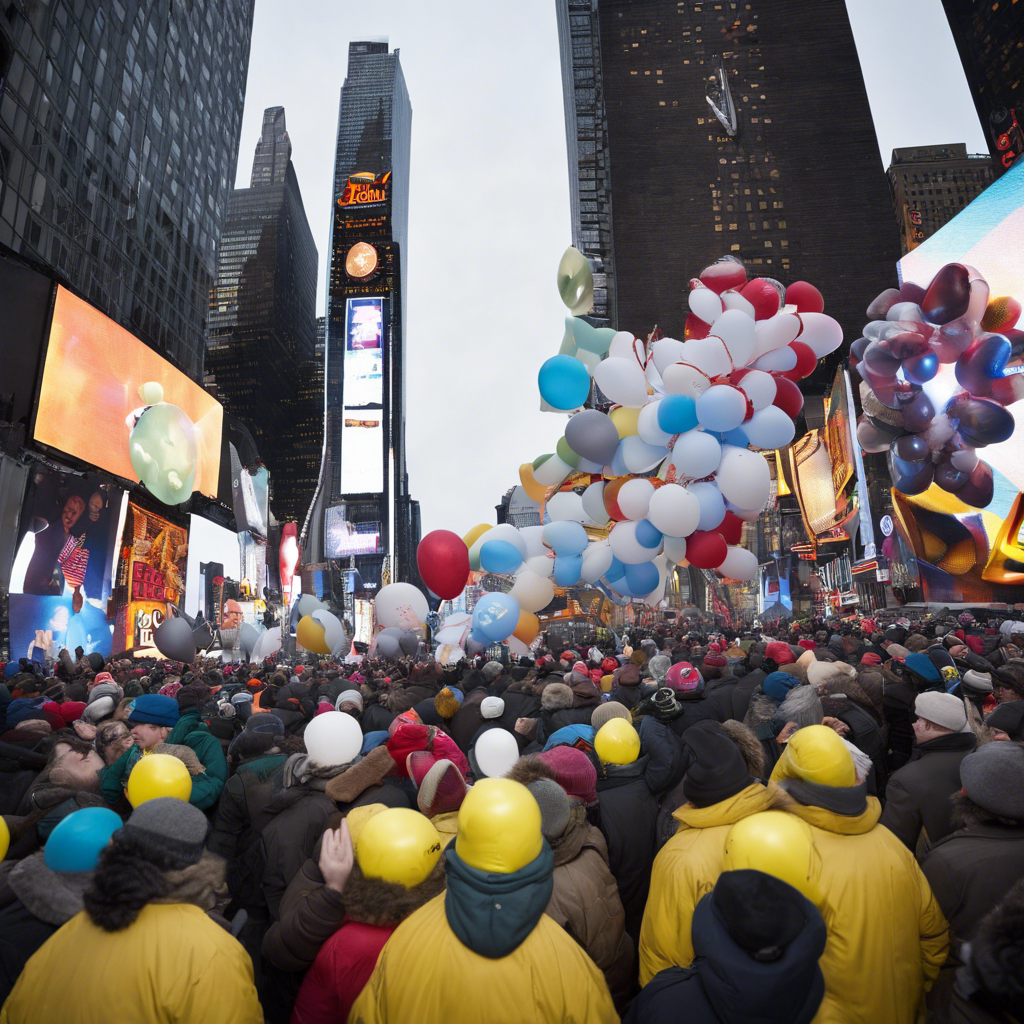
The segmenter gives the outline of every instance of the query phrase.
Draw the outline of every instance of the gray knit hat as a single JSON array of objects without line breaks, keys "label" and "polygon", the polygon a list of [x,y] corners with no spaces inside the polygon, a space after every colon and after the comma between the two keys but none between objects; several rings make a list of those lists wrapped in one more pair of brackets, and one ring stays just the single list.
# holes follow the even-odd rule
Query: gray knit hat
[{"label": "gray knit hat", "polygon": [[570,799],[565,790],[554,780],[544,778],[531,783],[528,788],[540,807],[542,818],[541,832],[548,841],[557,840],[565,830],[569,821],[571,806]]},{"label": "gray knit hat", "polygon": [[610,701],[601,704],[594,708],[591,717],[591,725],[596,731],[613,718],[622,718],[631,722],[631,715],[629,709],[620,702]]},{"label": "gray knit hat", "polygon": [[964,674],[962,678],[962,686],[977,693],[981,693],[988,694],[993,692],[993,682],[991,674],[973,669],[968,669]]},{"label": "gray knit hat", "polygon": [[169,854],[181,862],[181,866],[197,863],[201,858],[209,826],[209,822],[203,812],[185,801],[171,797],[160,797],[145,802],[135,809],[123,827],[114,832],[112,838],[115,842],[128,841],[141,848],[144,853]]},{"label": "gray knit hat", "polygon": [[927,691],[916,696],[914,709],[917,717],[954,732],[969,731],[964,703],[961,699],[951,694],[940,693],[933,691]]},{"label": "gray knit hat", "polygon": [[489,683],[494,681],[503,672],[503,667],[500,662],[491,660],[485,663],[481,669],[481,673],[485,681]]},{"label": "gray knit hat", "polygon": [[960,776],[964,791],[970,800],[992,814],[1016,821],[1024,821],[1024,746],[1014,742],[992,742],[983,746],[963,759],[960,768]]},{"label": "gray knit hat", "polygon": [[359,690],[353,689],[348,689],[341,692],[335,701],[334,706],[335,710],[340,710],[342,704],[347,703],[355,704],[362,712],[364,705],[364,699]]}]

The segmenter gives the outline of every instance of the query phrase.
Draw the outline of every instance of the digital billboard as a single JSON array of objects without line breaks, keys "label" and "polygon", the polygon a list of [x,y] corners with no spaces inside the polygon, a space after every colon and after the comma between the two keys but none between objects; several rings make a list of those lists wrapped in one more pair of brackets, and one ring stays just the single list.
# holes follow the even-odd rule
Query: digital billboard
[{"label": "digital billboard", "polygon": [[[231,530],[193,513],[190,517],[184,609],[188,615],[194,616],[201,610],[208,621],[214,620],[216,609],[209,606],[207,599],[208,582],[217,574],[238,582],[242,575],[238,535]],[[219,567],[220,572],[211,572],[211,564]]]},{"label": "digital billboard", "polygon": [[386,300],[381,297],[360,297],[346,299],[343,396],[344,410],[341,451],[341,492],[345,494],[382,492],[384,487],[383,430],[384,381],[383,369],[386,329]]},{"label": "digital billboard", "polygon": [[848,394],[846,384],[845,367],[841,365],[837,369],[832,388],[826,401],[825,424],[823,433],[824,443],[829,455],[832,472],[833,489],[836,496],[842,495],[847,484],[853,476],[854,470],[850,412],[848,404]]},{"label": "digital billboard", "polygon": [[325,552],[328,559],[345,558],[351,556],[377,554],[381,552],[380,539],[380,523],[360,524],[364,532],[357,531],[357,527],[345,519],[345,506],[330,506],[325,511]]},{"label": "digital billboard", "polygon": [[135,427],[136,461],[143,459],[160,471],[183,477],[177,459],[189,437],[182,436],[173,452],[164,444],[169,427],[142,429],[151,410],[163,407],[141,399],[138,388],[152,381],[162,385],[164,406],[176,406],[187,418],[188,426],[176,413],[172,422],[195,440],[197,456],[193,489],[212,498],[216,497],[220,458],[223,409],[219,402],[140,340],[63,287],[57,289],[34,427],[34,440],[125,479],[137,480],[129,438]]}]

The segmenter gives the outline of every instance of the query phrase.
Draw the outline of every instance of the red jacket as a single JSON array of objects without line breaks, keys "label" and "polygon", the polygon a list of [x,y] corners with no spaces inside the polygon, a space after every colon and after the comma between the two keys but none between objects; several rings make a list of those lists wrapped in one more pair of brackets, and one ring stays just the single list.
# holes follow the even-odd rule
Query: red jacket
[{"label": "red jacket", "polygon": [[341,927],[322,946],[313,964],[306,973],[293,1009],[290,1024],[335,1024],[346,1021],[351,1007],[371,976],[381,951],[395,928],[354,922],[346,918]]}]

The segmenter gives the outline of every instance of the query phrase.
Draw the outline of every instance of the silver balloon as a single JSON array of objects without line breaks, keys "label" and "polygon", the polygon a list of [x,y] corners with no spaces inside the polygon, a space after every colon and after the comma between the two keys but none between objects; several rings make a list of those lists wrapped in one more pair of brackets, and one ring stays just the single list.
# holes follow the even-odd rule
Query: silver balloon
[{"label": "silver balloon", "polygon": [[399,645],[403,653],[408,656],[414,656],[420,643],[420,637],[414,632],[409,631],[404,633],[399,639]]},{"label": "silver balloon", "polygon": [[570,418],[565,429],[565,440],[568,445],[577,455],[603,466],[609,464],[616,453],[620,440],[616,426],[606,414],[594,409],[588,409],[577,413]]},{"label": "silver balloon", "polygon": [[251,656],[260,635],[260,631],[252,624],[247,622],[243,622],[239,630],[239,638],[241,649],[246,656]]},{"label": "silver balloon", "polygon": [[183,618],[174,617],[166,620],[158,626],[154,633],[154,642],[157,648],[164,657],[172,660],[190,663],[195,659],[196,649],[191,627]]},{"label": "silver balloon", "polygon": [[570,246],[564,253],[560,261],[557,272],[557,286],[561,300],[574,316],[586,314],[593,308],[594,286],[592,271],[586,257],[578,250]]}]

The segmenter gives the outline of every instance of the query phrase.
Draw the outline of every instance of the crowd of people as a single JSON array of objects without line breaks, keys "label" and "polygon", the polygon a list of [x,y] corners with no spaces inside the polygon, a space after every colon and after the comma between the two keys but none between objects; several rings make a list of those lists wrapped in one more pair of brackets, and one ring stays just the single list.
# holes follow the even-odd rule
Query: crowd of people
[{"label": "crowd of people", "polygon": [[[529,658],[437,664],[434,658],[299,658],[229,665],[61,655],[54,663],[11,662],[0,686],[0,839],[9,838],[0,876],[0,1024],[104,1021],[280,1024],[573,1021],[914,1024],[918,1022],[1017,1022],[1024,1014],[1024,622],[944,616],[911,620],[890,618],[783,622],[739,632],[688,620],[603,644],[594,635],[573,646],[545,634]],[[130,799],[132,774],[154,754],[168,755],[187,769],[190,795]],[[314,744],[306,729],[324,714],[349,716],[360,726],[360,752]],[[498,776],[492,751],[507,748],[512,754]]]}]

